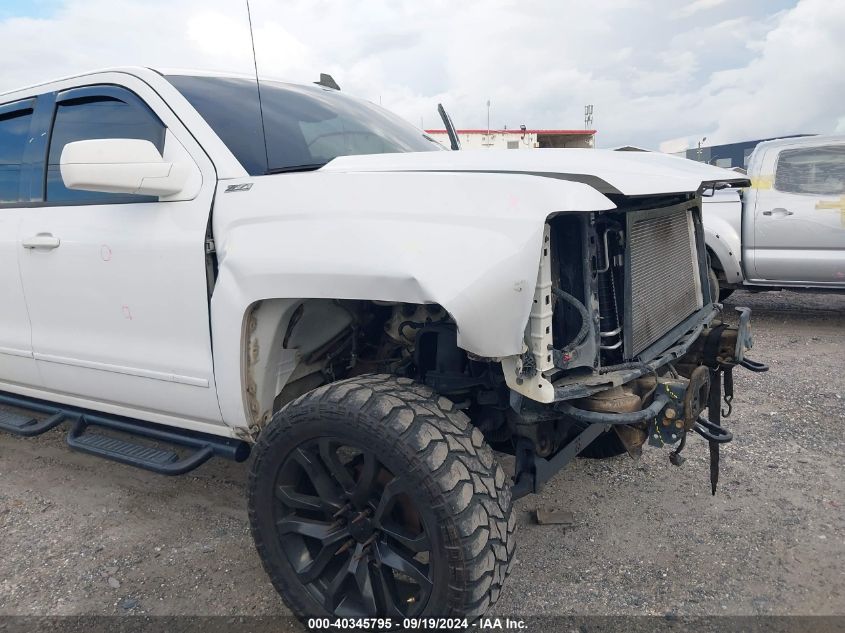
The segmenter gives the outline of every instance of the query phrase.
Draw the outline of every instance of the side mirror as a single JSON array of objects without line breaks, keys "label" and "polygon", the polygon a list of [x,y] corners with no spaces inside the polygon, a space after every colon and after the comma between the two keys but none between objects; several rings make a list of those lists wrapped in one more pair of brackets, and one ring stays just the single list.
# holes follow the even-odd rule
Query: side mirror
[{"label": "side mirror", "polygon": [[153,144],[147,140],[125,139],[96,139],[68,143],[63,149],[60,160],[60,169],[64,185],[69,189],[113,193],[168,196],[180,193],[189,181],[190,167],[182,163],[166,162]]}]

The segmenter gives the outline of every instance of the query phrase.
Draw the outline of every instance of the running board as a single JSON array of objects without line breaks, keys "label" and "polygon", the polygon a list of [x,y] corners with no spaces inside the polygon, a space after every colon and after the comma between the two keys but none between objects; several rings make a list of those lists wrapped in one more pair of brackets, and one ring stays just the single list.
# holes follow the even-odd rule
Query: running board
[{"label": "running board", "polygon": [[[188,438],[166,431],[144,427],[132,428],[124,420],[116,424],[113,419],[104,424],[102,419],[83,416],[73,426],[67,437],[67,443],[71,448],[96,456],[165,475],[179,475],[191,471],[207,461],[215,454],[215,449],[206,442],[197,442],[192,438]],[[97,426],[145,438],[194,449],[192,453],[181,459],[176,452],[154,448],[141,444],[87,431],[89,426]]]},{"label": "running board", "polygon": [[4,411],[0,411],[0,430],[24,437],[33,437],[46,432],[62,424],[65,420],[65,415],[61,412],[54,413],[44,420],[39,421],[27,415]]},{"label": "running board", "polygon": [[[249,457],[250,446],[244,441],[160,425],[124,417],[105,414],[0,392],[0,404],[47,415],[47,419],[39,421],[26,414],[0,411],[0,429],[19,436],[30,437],[42,434],[66,422],[73,422],[67,437],[67,444],[75,450],[164,475],[179,475],[191,471],[217,455],[240,463]],[[134,438],[141,438],[191,450],[182,458],[176,451],[152,447],[144,444],[91,431],[92,427],[118,432]]]}]

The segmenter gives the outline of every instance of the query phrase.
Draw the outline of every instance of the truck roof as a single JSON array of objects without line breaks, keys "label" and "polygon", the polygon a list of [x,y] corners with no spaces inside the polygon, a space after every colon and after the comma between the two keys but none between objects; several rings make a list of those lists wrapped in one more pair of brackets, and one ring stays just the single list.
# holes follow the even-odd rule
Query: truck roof
[{"label": "truck roof", "polygon": [[755,147],[755,151],[761,149],[778,148],[776,147],[801,145],[808,146],[815,146],[827,143],[838,143],[845,142],[845,135],[813,135],[809,136],[803,136],[777,139],[761,142]]},{"label": "truck roof", "polygon": [[[6,95],[19,92],[31,91],[32,89],[63,81],[75,79],[91,75],[106,73],[125,73],[143,79],[154,73],[158,75],[182,75],[235,78],[255,80],[254,74],[242,73],[231,71],[220,71],[204,69],[192,69],[161,67],[128,66],[120,67],[107,67],[50,79],[0,92],[0,99]],[[279,81],[287,83],[298,83],[276,77],[261,75],[261,80]]]}]

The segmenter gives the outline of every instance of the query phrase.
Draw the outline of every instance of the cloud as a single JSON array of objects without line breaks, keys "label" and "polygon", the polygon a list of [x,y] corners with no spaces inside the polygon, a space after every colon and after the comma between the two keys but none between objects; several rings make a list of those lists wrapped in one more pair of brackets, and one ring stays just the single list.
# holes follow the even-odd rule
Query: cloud
[{"label": "cloud", "polygon": [[689,17],[696,13],[717,7],[726,3],[728,0],[695,0],[688,4],[676,12],[676,17]]},{"label": "cloud", "polygon": [[801,2],[794,10],[783,13],[775,26],[760,40],[755,57],[745,67],[716,71],[708,84],[712,101],[721,114],[711,127],[713,140],[718,143],[741,136],[757,137],[801,132],[832,132],[835,128],[836,122],[845,112],[845,41],[841,35],[845,30],[845,14],[836,3],[814,0]]},{"label": "cloud", "polygon": [[[331,72],[344,91],[381,103],[417,125],[440,127],[435,105],[442,101],[459,127],[485,127],[489,100],[493,126],[574,128],[583,126],[583,105],[594,104],[599,146],[630,144],[655,148],[668,139],[733,141],[798,132],[831,132],[842,126],[845,89],[845,13],[827,0],[751,0],[741,3],[700,0],[684,5],[679,17],[676,0],[560,0],[489,0],[483,3],[405,0],[251,0],[258,62],[262,75],[304,82],[315,81],[320,72]],[[98,67],[130,64],[253,72],[245,3],[228,0],[50,0],[51,11],[0,18],[0,91]]]},{"label": "cloud", "polygon": [[678,153],[691,147],[690,139],[686,137],[676,139],[671,139],[661,142],[658,147],[659,151],[669,153]]}]

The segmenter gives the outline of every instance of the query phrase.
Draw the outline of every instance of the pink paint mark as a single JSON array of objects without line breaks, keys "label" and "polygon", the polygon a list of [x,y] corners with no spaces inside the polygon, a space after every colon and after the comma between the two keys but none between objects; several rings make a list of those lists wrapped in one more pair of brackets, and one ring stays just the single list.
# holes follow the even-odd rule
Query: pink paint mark
[{"label": "pink paint mark", "polygon": [[112,258],[112,251],[108,245],[104,244],[100,246],[100,255],[102,260],[106,262],[110,261]]},{"label": "pink paint mark", "polygon": [[131,320],[133,319],[129,306],[123,304],[122,309],[123,314],[126,319]]}]

